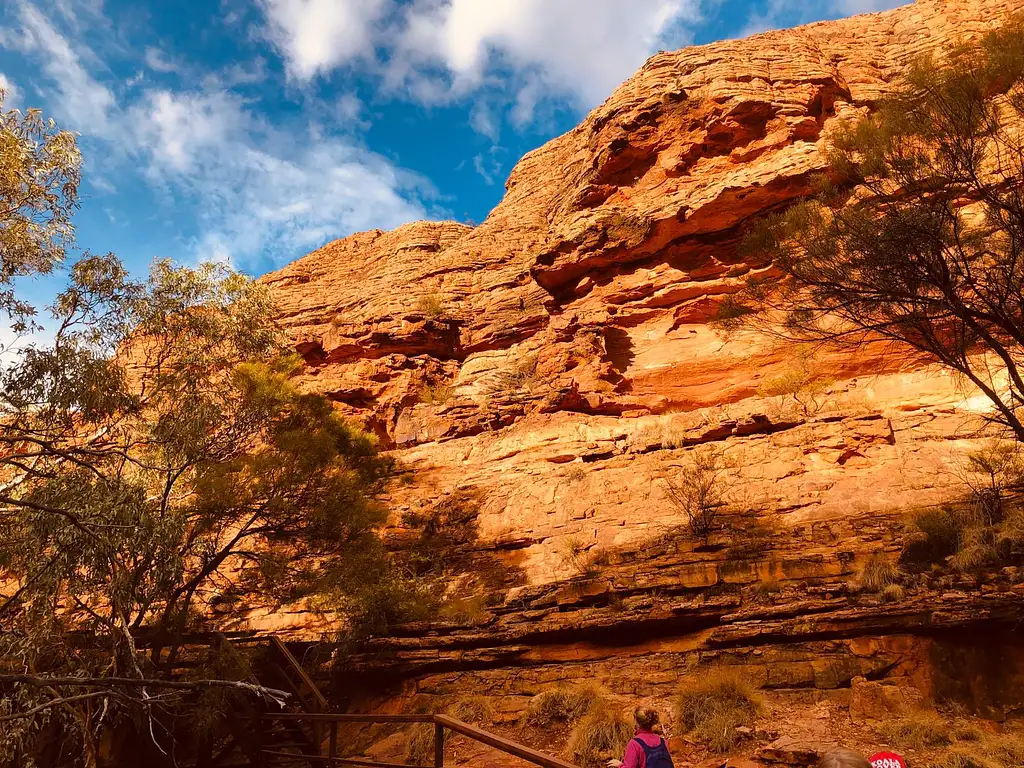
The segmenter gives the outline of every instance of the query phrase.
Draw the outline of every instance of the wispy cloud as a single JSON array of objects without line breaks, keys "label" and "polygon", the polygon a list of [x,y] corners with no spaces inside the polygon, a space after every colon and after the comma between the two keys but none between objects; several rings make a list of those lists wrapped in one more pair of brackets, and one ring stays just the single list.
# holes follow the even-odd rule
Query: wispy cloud
[{"label": "wispy cloud", "polygon": [[[156,48],[146,49],[144,64],[161,75],[189,72],[190,88],[146,87],[146,79],[132,78],[133,89],[115,81],[102,63],[102,56],[72,24],[61,28],[37,6],[25,1],[17,7],[20,31],[7,30],[0,42],[36,59],[44,76],[33,86],[47,97],[47,107],[91,142],[91,155],[99,154],[108,178],[113,168],[138,172],[180,216],[188,210],[199,223],[192,247],[195,257],[233,261],[237,266],[263,268],[296,257],[334,237],[373,227],[389,228],[428,215],[429,200],[435,195],[428,181],[400,168],[367,148],[351,135],[331,133],[300,116],[276,126],[231,88],[250,81],[263,66],[261,59],[248,66],[194,78],[195,66],[182,64]],[[358,116],[361,107],[355,97],[338,106],[338,112]],[[128,94],[119,102],[114,92]]]},{"label": "wispy cloud", "polygon": [[17,17],[22,24],[20,33],[4,36],[14,47],[26,54],[36,56],[49,81],[55,107],[60,116],[80,127],[88,127],[89,132],[102,137],[109,137],[112,125],[111,114],[116,108],[116,100],[112,91],[93,77],[86,68],[81,57],[67,40],[36,7],[28,3],[20,3]]}]

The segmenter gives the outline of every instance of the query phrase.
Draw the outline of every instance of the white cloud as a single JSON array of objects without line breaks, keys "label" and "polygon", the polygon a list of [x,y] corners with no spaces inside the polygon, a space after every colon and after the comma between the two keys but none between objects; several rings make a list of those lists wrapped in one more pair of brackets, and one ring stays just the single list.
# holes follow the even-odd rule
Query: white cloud
[{"label": "white cloud", "polygon": [[[55,112],[65,126],[80,131],[108,178],[125,173],[140,173],[166,202],[171,214],[197,233],[192,244],[196,258],[212,258],[245,266],[266,267],[270,261],[293,259],[335,237],[374,227],[390,228],[428,215],[423,200],[436,195],[426,180],[401,169],[348,134],[321,132],[308,114],[274,126],[230,87],[251,80],[264,64],[258,59],[252,69],[241,68],[191,78],[191,90],[145,87],[146,81],[133,78],[133,89],[116,85],[126,101],[120,104],[103,80],[111,76],[100,56],[84,42],[86,32],[64,25],[73,38],[66,37],[36,6],[24,1],[16,11],[21,29],[0,39],[0,45],[15,47],[33,61],[41,74],[31,85],[44,94],[46,112]],[[144,54],[150,70],[196,73],[153,47]],[[361,106],[355,96],[340,101],[336,110],[358,122]],[[93,172],[88,178],[95,189],[104,181]]]},{"label": "white cloud", "polygon": [[162,73],[170,73],[178,71],[179,67],[174,61],[158,48],[152,47],[146,47],[144,55],[144,60],[147,66],[154,71]]},{"label": "white cloud", "polygon": [[[806,23],[818,17],[822,8],[809,5],[805,0],[767,0],[761,8],[754,10],[736,37],[744,37],[777,28],[785,22],[792,24]],[[848,16],[889,10],[906,4],[911,0],[829,0],[824,6],[824,10],[829,14],[837,16]]]},{"label": "white cloud", "polygon": [[487,155],[481,154],[475,155],[473,159],[473,167],[477,174],[481,176],[485,183],[492,186],[500,181],[503,168],[502,164],[496,156],[495,149],[497,148],[492,148],[492,152]]},{"label": "white cloud", "polygon": [[[278,263],[299,257],[339,234],[379,227],[387,229],[427,216],[425,210],[408,194],[424,184],[418,178],[397,169],[380,156],[339,141],[327,141],[287,158],[252,148],[236,153],[202,179],[190,178],[187,183],[196,187],[208,207],[206,232],[197,246],[197,257],[229,257],[237,266],[268,250]],[[245,179],[245,183],[235,188],[224,188],[219,180],[221,176],[234,181]]]},{"label": "white cloud", "polygon": [[400,55],[442,64],[450,75],[455,92],[480,87],[489,75],[508,67],[518,71],[534,72],[549,89],[578,98],[585,107],[600,102],[670,36],[678,32],[681,23],[698,17],[698,0],[576,0],[450,0],[438,4],[437,0],[419,0],[408,11]]},{"label": "white cloud", "polygon": [[426,181],[394,167],[389,161],[344,138],[296,135],[273,127],[247,110],[241,99],[228,92],[175,92],[163,90],[148,93],[145,101],[132,108],[131,122],[137,126],[136,151],[147,161],[146,176],[180,204],[185,197],[198,203],[201,233],[195,246],[196,258],[229,261],[243,267],[265,254],[279,260],[294,258],[340,234],[376,227],[390,228],[428,215],[418,198],[429,191]]},{"label": "white cloud", "polygon": [[[289,76],[304,82],[360,60],[383,79],[384,85],[424,104],[447,103],[484,90],[498,94],[499,105],[509,108],[517,125],[532,121],[537,104],[547,97],[567,98],[574,108],[588,108],[598,103],[631,74],[659,47],[675,47],[686,40],[684,24],[698,20],[701,0],[445,0],[262,0],[268,35],[284,59]],[[473,126],[485,136],[495,134],[495,125],[482,110],[474,110]]]},{"label": "white cloud", "polygon": [[484,100],[478,100],[471,109],[470,114],[470,124],[474,131],[488,138],[495,143],[498,141],[500,133],[499,124],[490,106]]},{"label": "white cloud", "polygon": [[169,169],[182,174],[193,170],[199,157],[212,147],[219,148],[228,143],[230,133],[245,129],[248,118],[242,111],[240,99],[226,92],[180,94],[165,90],[154,90],[146,93],[143,101],[133,107],[129,122],[135,127],[138,144],[152,159],[154,169]]},{"label": "white cloud", "polygon": [[373,26],[389,8],[391,0],[261,0],[268,23],[268,36],[285,58],[289,75],[300,81],[307,81],[319,74],[343,65],[356,58],[373,54]]},{"label": "white cloud", "polygon": [[82,59],[69,43],[34,6],[24,3],[19,7],[18,16],[22,24],[22,35],[13,37],[13,45],[25,53],[38,53],[44,71],[53,84],[56,111],[68,127],[99,136],[108,136],[111,128],[110,116],[116,107],[116,101],[111,90],[95,79],[83,65]]}]

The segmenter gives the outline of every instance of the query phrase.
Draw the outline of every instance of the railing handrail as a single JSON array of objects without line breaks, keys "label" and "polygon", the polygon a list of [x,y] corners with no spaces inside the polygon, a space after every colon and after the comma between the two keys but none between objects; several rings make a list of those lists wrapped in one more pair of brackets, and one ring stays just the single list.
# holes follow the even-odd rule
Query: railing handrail
[{"label": "railing handrail", "polygon": [[271,712],[258,715],[258,719],[269,720],[307,720],[312,722],[365,723],[435,723],[435,716],[431,715],[405,714],[371,714],[349,713],[316,713],[294,712],[278,713]]},{"label": "railing handrail", "polygon": [[285,644],[276,635],[270,635],[270,645],[299,678],[301,684],[305,686],[316,701],[318,709],[322,711],[328,709],[328,703],[326,698]]},{"label": "railing handrail", "polygon": [[[257,716],[262,720],[281,720],[338,723],[431,723],[440,728],[444,728],[543,768],[579,768],[573,764],[446,715],[391,714],[325,713],[268,713]],[[384,766],[387,764],[355,758],[342,758],[331,756],[311,759],[338,764],[373,766]],[[435,767],[443,764],[441,756],[435,754]]]},{"label": "railing handrail", "polygon": [[506,753],[513,755],[543,768],[578,768],[575,765],[487,731],[445,715],[435,715],[433,719],[436,724]]}]

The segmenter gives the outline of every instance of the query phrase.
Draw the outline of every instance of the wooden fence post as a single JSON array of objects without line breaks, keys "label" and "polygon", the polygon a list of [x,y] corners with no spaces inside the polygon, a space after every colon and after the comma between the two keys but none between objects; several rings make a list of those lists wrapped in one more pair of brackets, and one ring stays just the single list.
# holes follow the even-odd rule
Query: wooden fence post
[{"label": "wooden fence post", "polygon": [[444,726],[435,722],[434,729],[434,768],[443,768],[444,762]]},{"label": "wooden fence post", "polygon": [[338,722],[333,722],[330,724],[329,745],[329,757],[334,758],[338,757],[337,750]]}]

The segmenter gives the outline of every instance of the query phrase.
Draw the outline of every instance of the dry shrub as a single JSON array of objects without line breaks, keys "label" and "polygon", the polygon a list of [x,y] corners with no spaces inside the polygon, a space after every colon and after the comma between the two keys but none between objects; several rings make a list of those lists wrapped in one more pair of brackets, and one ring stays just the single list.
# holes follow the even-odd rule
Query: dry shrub
[{"label": "dry shrub", "polygon": [[487,595],[483,593],[478,593],[464,597],[458,596],[447,599],[442,605],[438,613],[441,618],[460,624],[471,624],[483,621],[490,615],[488,608]]},{"label": "dry shrub", "polygon": [[900,572],[898,566],[882,554],[874,554],[868,559],[858,576],[858,584],[864,589],[870,592],[879,593],[891,585],[898,585],[900,578]]},{"label": "dry shrub", "polygon": [[424,385],[417,395],[420,403],[431,405],[442,405],[451,400],[454,394],[454,385],[450,382],[435,382]]},{"label": "dry shrub", "polygon": [[950,730],[948,724],[934,711],[923,709],[909,713],[904,717],[886,722],[880,729],[880,733],[888,742],[900,747],[911,749],[946,746],[951,743]]},{"label": "dry shrub", "polygon": [[956,553],[960,546],[965,524],[963,516],[958,510],[948,506],[937,509],[929,509],[923,510],[914,516],[910,530],[899,561],[909,567],[921,568],[934,564],[944,564],[947,558]]},{"label": "dry shrub", "polygon": [[[404,756],[407,763],[418,765],[433,765],[435,742],[435,726],[431,723],[418,723],[407,729]],[[457,699],[444,709],[444,713],[457,720],[473,724],[479,724],[489,721],[495,712],[487,697],[477,696],[466,696]],[[451,732],[445,729],[445,742],[451,738]]]},{"label": "dry shrub", "polygon": [[970,746],[956,745],[933,763],[934,768],[1004,768],[1024,765],[1024,739],[1013,733],[993,734],[978,739]]},{"label": "dry shrub", "polygon": [[527,715],[528,721],[532,724],[541,726],[559,722],[572,723],[584,716],[592,709],[604,705],[601,690],[595,685],[583,684],[585,685],[560,685],[540,693],[531,700]]},{"label": "dry shrub", "polygon": [[433,293],[427,293],[418,297],[416,304],[416,309],[428,319],[438,319],[444,314],[444,303],[440,295]]},{"label": "dry shrub", "polygon": [[575,761],[583,768],[603,768],[609,758],[620,758],[634,734],[634,724],[626,716],[603,703],[593,707],[582,719],[578,720],[570,736],[569,749]]},{"label": "dry shrub", "polygon": [[434,750],[434,725],[430,723],[419,723],[410,727],[407,731],[404,755],[406,762],[415,765],[422,765],[433,764]]},{"label": "dry shrub", "polygon": [[782,588],[777,581],[770,579],[765,579],[753,585],[750,590],[751,600],[756,603],[764,603],[769,602],[780,593]]},{"label": "dry shrub", "polygon": [[742,739],[742,734],[736,730],[738,726],[749,726],[762,709],[762,703],[753,686],[735,671],[717,668],[702,671],[685,681],[677,699],[677,721],[694,736],[717,753],[728,751]]},{"label": "dry shrub", "polygon": [[883,603],[893,603],[902,601],[906,595],[906,590],[901,584],[891,583],[882,588],[878,594]]},{"label": "dry shrub", "polygon": [[601,554],[593,549],[592,545],[588,545],[575,536],[568,536],[564,541],[561,555],[563,564],[568,568],[574,578],[578,576],[588,578],[596,575],[601,564]]},{"label": "dry shrub", "polygon": [[489,721],[494,716],[494,709],[489,699],[482,696],[466,696],[458,699],[446,708],[445,714],[457,720],[474,724],[481,724]]},{"label": "dry shrub", "polygon": [[707,544],[720,516],[726,508],[729,488],[728,473],[731,465],[719,448],[712,446],[702,446],[689,453],[683,468],[669,473],[662,479],[667,499],[683,516],[690,534]]},{"label": "dry shrub", "polygon": [[512,360],[508,366],[493,373],[482,388],[485,395],[500,397],[524,397],[534,394],[542,388],[543,383],[538,372],[538,358],[534,353]]},{"label": "dry shrub", "polygon": [[826,375],[821,366],[815,362],[814,350],[799,344],[791,353],[791,365],[779,375],[764,380],[757,393],[760,397],[777,400],[776,407],[781,416],[789,403],[804,416],[809,417],[817,414],[831,402],[831,390],[834,380]]},{"label": "dry shrub", "polygon": [[566,479],[571,483],[578,483],[584,481],[587,476],[587,471],[581,464],[573,463],[567,470],[565,474]]}]

